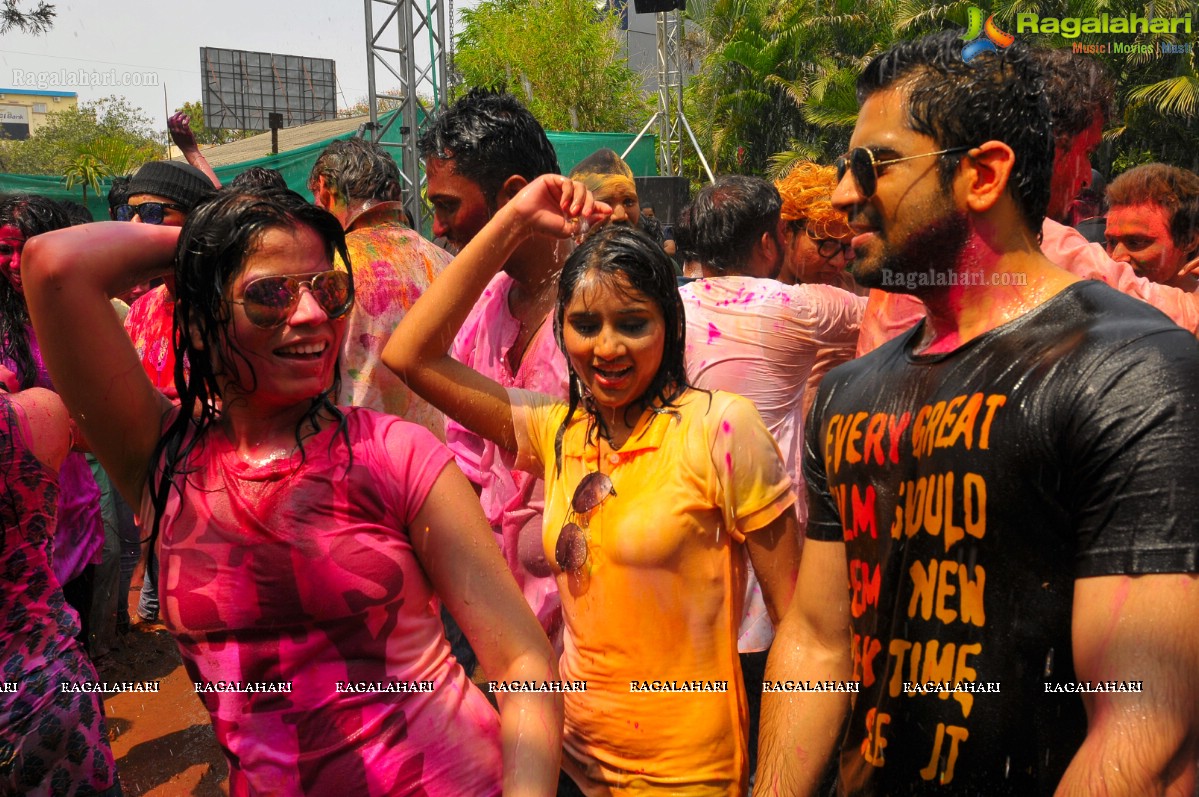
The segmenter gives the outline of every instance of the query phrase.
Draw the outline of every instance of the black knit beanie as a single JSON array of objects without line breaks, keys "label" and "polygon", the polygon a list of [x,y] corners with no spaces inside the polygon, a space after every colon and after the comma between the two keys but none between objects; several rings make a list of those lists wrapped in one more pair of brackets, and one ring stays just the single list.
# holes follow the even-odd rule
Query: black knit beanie
[{"label": "black knit beanie", "polygon": [[161,196],[178,204],[188,211],[192,210],[197,204],[213,195],[217,191],[207,176],[191,165],[173,161],[154,161],[144,164],[134,175],[127,188],[127,196],[146,194]]}]

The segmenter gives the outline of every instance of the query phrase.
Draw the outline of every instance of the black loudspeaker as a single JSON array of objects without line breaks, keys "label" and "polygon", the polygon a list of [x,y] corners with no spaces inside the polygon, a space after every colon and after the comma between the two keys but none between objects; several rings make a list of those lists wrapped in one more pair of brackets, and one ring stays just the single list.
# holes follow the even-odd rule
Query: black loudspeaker
[{"label": "black loudspeaker", "polygon": [[678,9],[681,10],[685,9],[685,0],[633,0],[635,12],[640,14],[666,12]]},{"label": "black loudspeaker", "polygon": [[682,177],[635,177],[635,181],[639,204],[642,209],[648,206],[654,209],[655,218],[664,225],[674,225],[680,212],[690,201],[690,190],[689,179]]}]

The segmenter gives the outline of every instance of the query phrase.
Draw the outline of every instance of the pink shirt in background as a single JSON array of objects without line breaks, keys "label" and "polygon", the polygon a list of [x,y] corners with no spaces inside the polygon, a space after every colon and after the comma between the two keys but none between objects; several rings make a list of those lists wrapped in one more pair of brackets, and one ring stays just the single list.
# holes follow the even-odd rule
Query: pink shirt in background
[{"label": "pink shirt in background", "polygon": [[[467,478],[480,490],[480,501],[509,567],[530,606],[558,651],[561,647],[561,610],[556,583],[545,560],[541,544],[544,501],[544,480],[514,467],[515,456],[446,418],[446,442]],[[471,311],[455,339],[451,352],[453,358],[509,388],[522,388],[565,400],[568,394],[568,372],[566,360],[554,339],[552,315],[548,316],[530,340],[516,373],[510,371],[508,353],[519,335],[519,321],[510,313],[508,301],[515,280],[502,271],[493,279]]]},{"label": "pink shirt in background", "polygon": [[[163,615],[212,719],[213,729],[230,762],[230,792],[233,797],[256,794],[420,795],[430,797],[501,794],[502,769],[498,715],[452,657],[439,616],[431,609],[432,587],[415,553],[408,529],[442,470],[453,460],[450,452],[425,429],[370,410],[345,408],[351,451],[332,423],[304,442],[304,455],[255,465],[243,461],[220,430],[209,430],[190,459],[191,471],[170,494],[161,521],[159,552]],[[290,682],[291,692],[206,691],[206,684],[239,684]],[[409,684],[428,691],[359,692],[338,684]]]},{"label": "pink shirt in background", "polygon": [[[738,275],[694,281],[680,288],[687,320],[686,369],[693,387],[737,393],[751,400],[778,444],[796,495],[796,510],[802,531],[807,522],[807,500],[801,469],[804,419],[820,379],[833,367],[853,358],[866,299],[829,285],[787,285],[771,280]],[[773,627],[751,567],[738,646],[741,653],[768,650],[773,638]]]},{"label": "pink shirt in background", "polygon": [[[1041,251],[1051,262],[1081,278],[1099,280],[1124,293],[1151,304],[1184,329],[1199,336],[1199,295],[1157,283],[1137,275],[1130,265],[1111,259],[1100,245],[1089,241],[1075,229],[1045,218],[1042,229]],[[910,328],[925,316],[924,304],[911,295],[887,293],[877,289],[871,291],[857,351],[858,356],[868,353]]]}]

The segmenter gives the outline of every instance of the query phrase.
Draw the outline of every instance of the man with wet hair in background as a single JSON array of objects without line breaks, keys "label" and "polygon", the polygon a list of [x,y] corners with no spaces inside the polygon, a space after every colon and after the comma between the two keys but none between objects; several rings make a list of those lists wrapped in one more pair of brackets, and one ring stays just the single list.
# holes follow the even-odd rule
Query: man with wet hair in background
[{"label": "man with wet hair in background", "polygon": [[[433,235],[445,238],[452,249],[459,250],[480,231],[494,213],[540,175],[560,173],[557,156],[539,122],[510,94],[474,89],[433,119],[418,145],[426,166],[428,199],[434,211]],[[528,389],[566,398],[568,390],[566,361],[554,338],[552,314],[556,297],[558,276],[571,244],[533,236],[514,251],[471,312],[452,344],[453,358],[509,387]],[[562,620],[557,587],[541,546],[544,481],[514,467],[514,456],[448,419],[445,438],[458,464],[475,487],[508,566],[555,648],[561,652]],[[469,674],[474,668],[474,655],[451,621],[446,624],[455,653]]]},{"label": "man with wet hair in background", "polygon": [[1050,196],[1054,150],[1041,66],[1022,43],[963,62],[961,37],[950,31],[895,46],[871,61],[858,81],[860,111],[833,199],[854,232],[855,279],[868,286],[915,293],[928,309],[925,321],[873,352],[833,370],[821,384],[807,426],[803,468],[809,487],[811,516],[794,599],[778,630],[767,669],[756,796],[812,794],[839,747],[839,793],[859,795],[1192,795],[1199,752],[1199,640],[1193,629],[1199,607],[1199,464],[1192,447],[1199,434],[1199,343],[1146,304],[1056,267],[1037,247]]}]

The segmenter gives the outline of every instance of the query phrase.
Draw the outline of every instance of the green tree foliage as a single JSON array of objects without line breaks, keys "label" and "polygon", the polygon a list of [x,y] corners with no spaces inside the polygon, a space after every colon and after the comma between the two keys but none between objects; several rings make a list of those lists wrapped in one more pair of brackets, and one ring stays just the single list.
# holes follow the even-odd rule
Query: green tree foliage
[{"label": "green tree foliage", "polygon": [[770,174],[785,172],[796,158],[828,162],[845,149],[857,109],[854,81],[868,60],[893,40],[896,2],[889,0],[861,3],[850,0],[802,0],[781,4],[768,0],[712,0],[689,4],[688,13],[698,30],[701,68],[684,93],[688,119],[693,119],[705,151],[713,155],[713,168],[723,172]]},{"label": "green tree foliage", "polygon": [[64,175],[66,188],[71,191],[78,184],[82,190],[83,204],[87,203],[87,193],[89,186],[95,195],[99,195],[101,191],[100,180],[108,175],[107,170],[94,155],[82,154],[72,161]]},{"label": "green tree foliage", "polygon": [[[1193,17],[1192,30],[1199,31],[1193,0],[1011,0],[932,2],[928,0],[795,0],[781,4],[768,0],[690,0],[687,13],[694,28],[701,67],[685,91],[686,107],[706,154],[714,155],[715,170],[773,175],[784,172],[797,157],[828,162],[844,150],[856,116],[855,80],[869,59],[897,41],[948,28],[965,28],[971,4],[994,13],[998,26],[1032,44],[1056,47],[1090,44],[1172,42],[1199,45],[1194,36],[1086,34],[1070,39],[1054,34],[1017,33],[1016,13],[1079,18],[1151,13],[1160,17]],[[1147,157],[1194,169],[1199,168],[1199,53],[1139,55],[1108,52],[1097,55],[1117,82],[1117,102],[1100,167],[1141,162]]]},{"label": "green tree foliage", "polygon": [[201,101],[183,103],[180,107],[175,109],[176,113],[181,112],[186,113],[190,119],[190,127],[199,145],[219,145],[242,139],[255,134],[257,131],[249,131],[229,129],[213,129],[206,126],[203,107]]},{"label": "green tree foliage", "polygon": [[482,87],[509,91],[521,99],[546,129],[585,131],[636,131],[650,115],[640,76],[630,69],[622,55],[615,14],[597,10],[592,0],[484,0],[475,8],[461,11],[466,26],[456,38],[454,65],[463,87]]},{"label": "green tree foliage", "polygon": [[25,141],[0,141],[0,172],[64,176],[80,156],[88,153],[99,161],[108,175],[126,173],[147,161],[162,157],[163,149],[161,142],[155,137],[150,120],[140,108],[133,107],[122,97],[112,96],[48,115],[48,121]]},{"label": "green tree foliage", "polygon": [[53,24],[53,19],[56,15],[55,6],[39,0],[36,5],[26,10],[21,9],[21,0],[4,0],[0,7],[0,36],[14,29],[25,33],[39,35],[49,30]]}]

